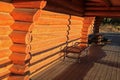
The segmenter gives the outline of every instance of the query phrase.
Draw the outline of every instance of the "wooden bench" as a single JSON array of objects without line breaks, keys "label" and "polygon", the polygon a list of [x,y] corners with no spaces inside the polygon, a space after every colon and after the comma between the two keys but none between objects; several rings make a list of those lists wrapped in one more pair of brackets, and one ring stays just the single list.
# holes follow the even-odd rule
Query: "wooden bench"
[{"label": "wooden bench", "polygon": [[[88,47],[89,49],[88,43],[84,42],[76,42],[75,44],[71,46],[67,46],[63,49],[64,55],[64,61],[66,57],[70,58],[77,59],[78,62],[80,62],[81,57],[79,56],[81,56],[83,51],[85,51],[85,55],[87,56],[88,52]],[[68,54],[70,54],[74,54],[71,56]],[[73,56],[73,55],[77,55],[77,57]]]}]

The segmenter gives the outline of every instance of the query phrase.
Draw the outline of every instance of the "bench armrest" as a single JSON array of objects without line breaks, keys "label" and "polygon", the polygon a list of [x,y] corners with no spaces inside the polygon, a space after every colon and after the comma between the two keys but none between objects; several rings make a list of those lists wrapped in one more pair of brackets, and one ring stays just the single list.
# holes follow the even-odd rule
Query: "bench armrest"
[{"label": "bench armrest", "polygon": [[86,42],[75,42],[73,45],[73,46],[77,46],[81,44],[89,44]]}]

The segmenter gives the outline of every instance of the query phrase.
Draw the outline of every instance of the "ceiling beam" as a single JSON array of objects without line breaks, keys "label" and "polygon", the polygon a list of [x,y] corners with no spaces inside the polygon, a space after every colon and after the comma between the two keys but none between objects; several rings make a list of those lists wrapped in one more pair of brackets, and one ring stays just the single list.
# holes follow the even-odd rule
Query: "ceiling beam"
[{"label": "ceiling beam", "polygon": [[87,1],[86,5],[91,6],[93,5],[97,6],[101,5],[102,7],[103,5],[109,7],[113,5],[111,4],[110,0],[89,0],[91,1]]},{"label": "ceiling beam", "polygon": [[106,6],[108,7],[112,6],[112,4],[110,0],[100,0],[103,1]]},{"label": "ceiling beam", "polygon": [[88,11],[99,11],[97,10],[102,11],[120,11],[120,7],[86,7],[85,10]]},{"label": "ceiling beam", "polygon": [[[49,3],[53,3],[57,5],[59,5],[66,8],[76,11],[81,12],[83,12],[83,8],[81,7],[84,5],[75,5],[74,2],[73,4],[71,0],[48,0]],[[53,6],[54,6],[54,5],[53,4]]]},{"label": "ceiling beam", "polygon": [[84,15],[85,16],[87,16],[91,17],[92,15],[92,17],[96,16],[105,17],[120,17],[120,11],[115,12],[115,11],[110,12],[112,11],[86,11]]},{"label": "ceiling beam", "polygon": [[104,6],[106,5],[96,2],[87,2],[86,1],[85,6],[89,7],[90,6],[95,6],[93,7],[100,6]]},{"label": "ceiling beam", "polygon": [[77,11],[72,10],[57,4],[51,3],[53,2],[48,2],[44,9],[45,10],[54,12],[68,14],[78,16],[83,16],[83,13],[81,13]]},{"label": "ceiling beam", "polygon": [[101,3],[103,1],[101,0],[88,0],[91,2],[96,2]]}]

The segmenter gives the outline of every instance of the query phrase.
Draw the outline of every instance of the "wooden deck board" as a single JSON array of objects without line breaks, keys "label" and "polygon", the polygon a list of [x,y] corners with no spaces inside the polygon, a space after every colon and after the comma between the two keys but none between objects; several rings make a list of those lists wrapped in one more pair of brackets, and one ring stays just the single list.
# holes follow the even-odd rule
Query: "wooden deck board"
[{"label": "wooden deck board", "polygon": [[[98,51],[96,51],[97,56],[92,56],[92,61],[90,57],[88,60],[88,62],[85,62],[77,63],[74,61],[70,59],[68,59],[64,61],[61,60],[59,61],[54,65],[53,65],[47,69],[43,72],[39,74],[35,75],[38,77],[35,79],[30,78],[33,80],[120,80],[120,46],[112,45],[107,45],[103,47],[102,46],[103,53],[107,55],[102,57],[101,58],[101,53],[98,53]],[[96,57],[100,59],[96,60]],[[98,56],[99,54],[99,58]]]}]

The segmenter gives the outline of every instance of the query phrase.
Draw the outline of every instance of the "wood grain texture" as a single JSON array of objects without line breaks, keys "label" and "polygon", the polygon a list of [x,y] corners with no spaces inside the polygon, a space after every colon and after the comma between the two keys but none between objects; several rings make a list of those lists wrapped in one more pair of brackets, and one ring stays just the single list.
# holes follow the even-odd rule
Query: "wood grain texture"
[{"label": "wood grain texture", "polygon": [[19,1],[13,1],[13,6],[14,4],[15,8],[40,8],[41,9],[45,7],[47,2],[48,1],[23,1],[17,2]]},{"label": "wood grain texture", "polygon": [[33,27],[34,27],[34,24],[30,22],[25,22],[15,21],[15,23],[13,23],[10,27],[15,31],[25,31],[28,32],[26,31],[31,32]]},{"label": "wood grain texture", "polygon": [[23,75],[29,70],[28,66],[24,65],[21,65],[15,64],[10,68],[11,73]]},{"label": "wood grain texture", "polygon": [[13,12],[11,11],[15,8],[14,7],[11,3],[8,3],[0,1],[0,12],[7,12],[8,13]]},{"label": "wood grain texture", "polygon": [[15,19],[14,20],[22,21],[33,22],[37,20],[38,20],[39,15],[40,17],[41,11],[37,9],[33,9],[21,8],[16,8],[11,12],[11,16]]},{"label": "wood grain texture", "polygon": [[31,48],[30,45],[20,44],[13,44],[10,48],[11,51],[16,52],[25,53],[25,54],[29,53]]},{"label": "wood grain texture", "polygon": [[12,45],[12,43],[11,39],[7,36],[0,36],[0,50],[7,49]]},{"label": "wood grain texture", "polygon": [[26,64],[26,61],[30,59],[30,55],[29,54],[19,53],[12,53],[9,58],[11,59],[14,64],[17,64],[22,65]]},{"label": "wood grain texture", "polygon": [[3,25],[7,26],[8,24],[8,26],[13,24],[14,23],[14,19],[12,17],[9,13],[0,12],[0,25],[3,26]]},{"label": "wood grain texture", "polygon": [[18,31],[14,31],[9,35],[11,39],[14,43],[16,43],[29,44],[31,42],[32,38],[31,34],[28,32]]},{"label": "wood grain texture", "polygon": [[12,31],[13,30],[9,27],[11,26],[0,26],[0,35],[9,35]]}]

